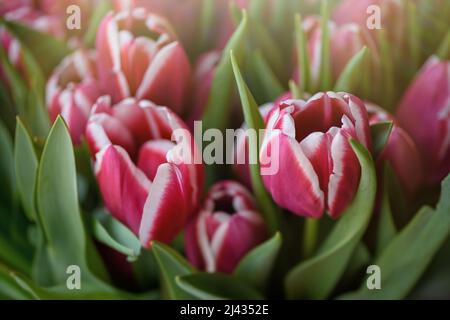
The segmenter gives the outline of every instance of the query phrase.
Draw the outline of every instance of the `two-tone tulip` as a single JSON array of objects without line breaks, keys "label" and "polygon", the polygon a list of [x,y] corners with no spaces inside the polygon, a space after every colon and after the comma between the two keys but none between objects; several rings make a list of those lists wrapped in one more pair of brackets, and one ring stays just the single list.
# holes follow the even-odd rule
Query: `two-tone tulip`
[{"label": "two-tone tulip", "polygon": [[93,51],[78,50],[65,58],[61,63],[54,71],[47,83],[46,90],[46,98],[49,115],[52,122],[60,115],[64,118],[68,126],[73,142],[78,145],[81,141],[81,138],[84,134],[91,109],[97,99],[101,94],[96,75],[96,69],[95,65],[96,57]]},{"label": "two-tone tulip", "polygon": [[421,156],[415,143],[408,133],[400,126],[396,118],[375,104],[365,103],[369,116],[369,121],[370,125],[376,124],[381,122],[392,121],[393,125],[388,141],[381,152],[377,161],[379,163],[387,162],[391,166],[405,191],[408,196],[413,196],[420,186],[423,180],[423,170]]},{"label": "two-tone tulip", "polygon": [[144,99],[150,100],[159,105],[167,106],[179,114],[182,114],[190,79],[190,65],[184,49],[176,39],[174,31],[168,22],[163,17],[152,14],[141,7],[130,11],[122,11],[115,14],[110,12],[103,18],[97,34],[96,45],[98,57],[97,63],[99,79],[103,90],[111,96],[114,103],[119,103],[123,98],[134,97],[139,100]]},{"label": "two-tone tulip", "polygon": [[222,181],[212,186],[202,208],[194,220],[189,223],[185,236],[185,246],[187,257],[192,264],[202,270],[210,272],[220,272],[231,273],[243,257],[252,249],[266,239],[267,233],[263,219],[257,210],[251,195],[244,187],[234,181]]},{"label": "two-tone tulip", "polygon": [[91,152],[95,159],[95,173],[105,206],[113,216],[126,225],[139,237],[144,247],[150,247],[152,239],[169,243],[184,228],[187,221],[195,211],[203,184],[203,166],[195,161],[198,150],[190,133],[186,126],[178,116],[166,107],[159,107],[146,100],[137,101],[133,98],[126,99],[115,105],[111,105],[111,99],[107,96],[103,96],[96,102],[86,130],[86,136]]},{"label": "two-tone tulip", "polygon": [[427,61],[409,87],[403,97],[396,113],[398,119],[400,124],[409,134],[415,142],[423,158],[425,177],[425,182],[430,185],[438,184],[450,171],[450,60],[441,60],[436,57],[432,57]]},{"label": "two-tone tulip", "polygon": [[[370,60],[374,76],[377,76],[376,72],[379,65],[379,59],[378,50],[374,41],[363,29],[356,24],[352,23],[342,25],[338,25],[332,21],[328,23],[330,46],[332,76],[335,81],[339,76],[353,56],[361,50],[365,46],[371,51]],[[308,16],[303,23],[303,27],[307,41],[307,45],[310,62],[311,77],[314,84],[317,84],[321,67],[321,39],[322,37],[321,18],[316,16]],[[294,74],[294,79],[298,80],[297,67]]]},{"label": "two-tone tulip", "polygon": [[[327,211],[330,216],[334,218],[338,217],[352,200],[358,187],[361,171],[360,165],[348,139],[355,139],[370,150],[371,144],[368,116],[364,103],[358,98],[348,93],[323,92],[316,94],[306,101],[300,100],[286,100],[271,112],[266,127],[266,131],[260,151],[261,172],[264,183],[276,203],[282,207],[298,215],[317,218]],[[264,174],[265,168],[279,168],[269,171]]]}]

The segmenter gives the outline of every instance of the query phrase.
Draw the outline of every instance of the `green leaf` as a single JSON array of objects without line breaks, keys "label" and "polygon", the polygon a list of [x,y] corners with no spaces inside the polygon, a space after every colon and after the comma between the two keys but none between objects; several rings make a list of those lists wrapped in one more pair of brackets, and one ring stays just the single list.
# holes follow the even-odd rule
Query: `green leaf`
[{"label": "green leaf", "polygon": [[295,26],[297,58],[297,63],[299,79],[298,88],[298,97],[296,97],[301,99],[305,92],[311,91],[311,74],[309,62],[309,56],[307,48],[307,42],[305,34],[302,23],[302,18],[300,14],[295,15]]},{"label": "green leaf", "polygon": [[37,61],[45,75],[49,75],[57,64],[66,56],[70,53],[70,49],[67,47],[66,43],[61,40],[55,38],[49,34],[43,33],[15,21],[7,21],[1,18],[0,23],[1,24],[5,25],[10,32],[17,38],[20,40],[21,44],[29,50]]},{"label": "green leaf", "polygon": [[387,143],[391,134],[393,126],[393,122],[391,121],[383,121],[385,122],[381,122],[374,124],[370,125],[370,130],[373,143],[373,153],[375,158],[376,158],[380,155]]},{"label": "green leaf", "polygon": [[176,277],[180,276],[189,275],[195,271],[193,267],[177,252],[168,246],[154,241],[156,242],[152,242],[152,250],[155,256],[160,269],[164,288],[167,290],[170,299],[192,299],[193,295],[180,288],[175,281]]},{"label": "green leaf", "polygon": [[372,158],[369,152],[360,144],[353,140],[349,141],[358,158],[361,165],[361,176],[359,186],[355,197],[336,224],[331,232],[319,249],[316,255],[309,259],[302,262],[289,272],[285,280],[285,287],[288,298],[295,299],[300,298],[323,299],[328,297],[341,277],[365,231],[373,211],[376,191],[376,174]]},{"label": "green leaf", "polygon": [[[69,265],[77,265],[83,270],[82,275],[82,283],[100,283],[98,276],[106,280],[107,275],[103,265],[98,255],[95,258],[96,252],[92,250],[93,246],[85,231],[78,203],[76,180],[76,172],[74,154],[70,136],[62,118],[58,117],[53,126],[47,139],[38,168],[36,192],[36,206],[42,230],[43,240],[51,268],[48,272],[52,273],[55,286],[64,284],[67,278],[66,269]],[[88,258],[96,260],[88,262]]]},{"label": "green leaf", "polygon": [[330,17],[330,8],[329,1],[322,1],[321,16],[322,19],[321,24],[321,40],[320,61],[319,82],[320,90],[325,91],[330,90],[332,85],[331,59],[330,52],[330,36],[329,34],[330,30],[328,25]]},{"label": "green leaf", "polygon": [[256,96],[261,103],[271,102],[278,98],[285,90],[260,51],[255,51],[252,55],[249,65],[249,74],[253,80],[255,88]]},{"label": "green leaf", "polygon": [[246,13],[244,13],[240,24],[224,49],[221,60],[216,69],[207,105],[203,119],[204,129],[212,128],[225,129],[228,123],[230,110],[229,110],[233,89],[233,72],[229,55],[229,51],[234,51],[239,60],[243,58],[245,42],[248,30],[248,19]]},{"label": "green leaf", "polygon": [[382,186],[382,192],[380,209],[378,222],[377,227],[376,254],[379,254],[391,241],[395,236],[397,232],[393,217],[393,214],[390,202],[390,188],[389,177],[395,174],[391,167],[387,164],[385,164],[384,167]]},{"label": "green leaf", "polygon": [[36,175],[37,173],[38,162],[32,141],[26,129],[21,120],[18,117],[16,122],[15,145],[14,155],[15,169],[15,173],[17,182],[17,186],[23,207],[30,221],[36,221],[36,210],[34,198],[35,194]]},{"label": "green leaf", "polygon": [[382,86],[383,107],[390,111],[394,108],[395,92],[396,90],[395,75],[393,63],[393,50],[387,38],[385,30],[379,30],[379,37],[381,60]]},{"label": "green leaf", "polygon": [[103,211],[97,211],[91,219],[91,224],[92,232],[96,240],[117,251],[127,256],[130,262],[136,261],[141,252],[141,245],[139,240],[133,233],[133,232],[109,214]]},{"label": "green leaf", "polygon": [[357,291],[341,296],[345,299],[402,299],[411,291],[432,260],[434,256],[450,234],[450,175],[442,182],[442,187],[440,200],[435,210],[428,207],[424,207],[420,210],[409,224],[393,239],[380,255],[374,264],[379,266],[381,270],[381,290],[369,290],[366,285],[365,281]]},{"label": "green leaf", "polygon": [[265,298],[256,290],[242,281],[229,275],[217,273],[198,273],[184,276],[178,276],[176,279],[177,284],[193,296],[203,300],[260,300]]},{"label": "green leaf", "polygon": [[360,51],[353,56],[347,64],[342,72],[339,77],[334,88],[334,91],[339,92],[355,92],[357,88],[361,85],[363,74],[364,76],[364,70],[363,70],[365,66],[364,62],[367,57],[367,47],[363,47]]},{"label": "green leaf", "polygon": [[249,252],[240,262],[237,266],[234,272],[234,275],[243,279],[256,288],[262,291],[267,288],[267,283],[272,271],[276,259],[282,244],[282,236],[278,231],[273,237]]},{"label": "green leaf", "polygon": [[[278,220],[279,214],[278,210],[264,186],[261,178],[259,161],[255,164],[249,164],[251,176],[252,185],[256,198],[257,202],[266,222],[266,223],[272,235],[279,229],[279,222]],[[236,59],[232,51],[231,53],[231,60],[241,100],[245,121],[250,129],[254,129],[258,134],[260,129],[264,129],[265,126],[257,105],[242,76]],[[249,143],[249,152],[259,155],[259,149],[260,143],[259,138],[256,146]]]},{"label": "green leaf", "polygon": [[0,299],[25,300],[35,298],[28,291],[24,289],[16,282],[12,271],[0,263],[0,284],[1,282],[0,291]]},{"label": "green leaf", "polygon": [[84,42],[87,47],[93,47],[95,44],[96,35],[101,21],[104,16],[111,10],[111,3],[108,1],[100,1],[95,7],[93,12],[90,18],[86,33],[84,35]]},{"label": "green leaf", "polygon": [[2,190],[0,193],[0,202],[6,205],[11,210],[13,206],[14,191],[15,187],[14,166],[13,148],[10,134],[1,121],[0,124],[0,183],[2,186]]},{"label": "green leaf", "polygon": [[437,54],[438,57],[443,60],[449,60],[450,58],[450,30],[446,35],[439,48],[436,54]]}]

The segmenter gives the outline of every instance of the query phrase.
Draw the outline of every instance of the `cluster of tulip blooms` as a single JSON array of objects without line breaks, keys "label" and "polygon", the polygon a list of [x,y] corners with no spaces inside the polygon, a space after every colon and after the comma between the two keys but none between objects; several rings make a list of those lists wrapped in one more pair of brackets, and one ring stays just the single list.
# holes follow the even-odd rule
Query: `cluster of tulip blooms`
[{"label": "cluster of tulip blooms", "polygon": [[[31,298],[203,299],[318,298],[450,298],[448,253],[450,230],[450,118],[450,2],[446,0],[111,0],[0,0],[0,180],[6,190],[0,196],[0,298],[26,299]],[[266,132],[254,142],[241,130],[232,145],[234,155],[244,155],[246,161],[229,165],[187,161],[175,151],[183,142],[189,159],[204,155],[193,128],[197,120],[205,130],[250,129]],[[381,272],[376,288],[370,285],[366,270],[375,264]],[[276,171],[264,175],[268,156],[278,163]],[[256,151],[257,161],[248,163],[250,151]],[[67,284],[78,276],[75,286]]]}]

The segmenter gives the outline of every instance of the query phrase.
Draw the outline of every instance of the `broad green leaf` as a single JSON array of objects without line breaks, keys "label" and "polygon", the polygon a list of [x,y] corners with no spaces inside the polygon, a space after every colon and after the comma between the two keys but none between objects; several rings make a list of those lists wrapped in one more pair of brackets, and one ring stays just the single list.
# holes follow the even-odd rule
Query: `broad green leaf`
[{"label": "broad green leaf", "polygon": [[353,140],[349,141],[358,158],[361,166],[361,176],[359,186],[356,194],[352,202],[347,208],[339,219],[331,232],[319,249],[315,256],[307,260],[302,262],[289,272],[285,280],[285,286],[287,297],[293,299],[302,298],[323,299],[328,297],[341,277],[365,231],[373,211],[376,191],[376,174],[372,158],[369,152],[360,144]]},{"label": "broad green leaf", "polygon": [[26,300],[35,298],[27,290],[23,289],[15,280],[14,276],[11,270],[10,270],[5,266],[0,263],[0,300]]},{"label": "broad green leaf", "polygon": [[278,231],[274,236],[248,253],[240,262],[237,266],[234,272],[234,275],[243,279],[256,288],[262,291],[267,288],[267,283],[271,274],[274,264],[282,244],[282,236]]},{"label": "broad green leaf", "polygon": [[375,158],[376,158],[380,155],[387,143],[392,131],[393,126],[393,122],[391,121],[384,121],[386,122],[381,122],[374,124],[370,125],[370,129],[373,145],[373,153]]},{"label": "broad green leaf", "polygon": [[12,21],[7,21],[1,18],[0,23],[1,24],[5,25],[12,34],[20,40],[21,44],[27,48],[38,62],[41,67],[44,74],[48,75],[52,72],[54,68],[62,59],[64,57],[70,53],[70,49],[67,47],[66,43],[61,40],[55,38],[49,34],[40,32],[20,23]]},{"label": "broad green leaf", "polygon": [[152,242],[152,250],[155,256],[160,269],[164,288],[167,290],[170,299],[192,299],[194,296],[179,287],[174,280],[179,276],[189,275],[195,271],[193,267],[177,252],[168,246],[157,242]]},{"label": "broad green leaf", "polygon": [[298,73],[299,77],[297,98],[302,98],[305,92],[311,91],[311,77],[309,61],[309,56],[307,48],[307,42],[305,34],[302,23],[302,18],[300,14],[295,15],[295,35],[296,41],[297,61]]},{"label": "broad green leaf", "polygon": [[[260,171],[259,161],[255,164],[249,164],[251,176],[252,186],[260,209],[264,217],[271,234],[275,233],[279,228],[279,222],[278,220],[279,214],[278,210],[264,186],[261,178]],[[237,85],[241,100],[245,121],[248,126],[248,128],[256,130],[258,132],[265,127],[264,122],[259,111],[258,107],[241,74],[237,60],[232,51],[231,55],[231,59]],[[259,155],[259,150],[260,142],[258,136],[258,142],[256,146],[251,144],[249,146],[249,151]]]},{"label": "broad green leaf", "polygon": [[230,51],[234,51],[239,60],[243,58],[245,41],[248,31],[248,19],[246,14],[244,13],[239,26],[236,30],[223,51],[223,54],[221,60],[216,69],[205,113],[203,117],[204,129],[213,128],[223,129],[227,126],[230,112],[229,108],[231,101],[233,89],[233,72],[229,55]]},{"label": "broad green leaf", "polygon": [[18,190],[23,206],[28,218],[32,221],[36,221],[36,211],[34,198],[35,194],[35,186],[38,162],[32,141],[26,129],[21,120],[17,118],[16,126],[14,158],[15,166],[15,172]]},{"label": "broad green leaf", "polygon": [[140,254],[141,246],[139,239],[133,234],[134,233],[108,213],[100,211],[95,213],[91,220],[91,226],[93,235],[96,239],[96,240],[117,251],[127,256],[130,262],[136,261],[136,260]]},{"label": "broad green leaf", "polygon": [[5,237],[4,233],[0,233],[0,261],[17,270],[24,273],[29,274],[31,270],[30,269],[30,262],[24,256],[22,251],[20,247],[16,247],[10,238]]},{"label": "broad green leaf", "polygon": [[340,75],[334,87],[334,91],[339,92],[355,92],[357,88],[361,85],[362,79],[365,72],[363,70],[365,66],[364,62],[367,57],[367,47],[363,47],[362,49],[351,58]]},{"label": "broad green leaf", "polygon": [[37,211],[41,224],[43,239],[51,268],[48,272],[52,272],[55,285],[64,284],[67,278],[66,270],[69,265],[78,265],[83,270],[82,275],[82,283],[100,283],[98,276],[106,279],[107,275],[100,258],[96,257],[95,262],[87,258],[94,258],[94,250],[89,251],[93,246],[85,231],[78,203],[76,180],[76,172],[74,154],[71,139],[66,127],[61,117],[58,117],[53,126],[46,141],[38,169],[36,191],[36,203]]},{"label": "broad green leaf", "polygon": [[411,291],[424,272],[431,261],[450,233],[450,175],[442,183],[441,195],[440,200],[435,210],[428,207],[424,207],[419,211],[411,222],[402,230],[397,235],[383,251],[374,263],[380,267],[381,271],[381,290],[369,290],[364,281],[359,290],[342,296],[345,299],[402,299]]},{"label": "broad green leaf", "polygon": [[190,293],[191,295],[203,300],[230,300],[228,299],[237,300],[260,300],[265,298],[256,290],[242,281],[229,275],[217,273],[196,273],[191,275],[177,276],[176,283],[183,289]]}]

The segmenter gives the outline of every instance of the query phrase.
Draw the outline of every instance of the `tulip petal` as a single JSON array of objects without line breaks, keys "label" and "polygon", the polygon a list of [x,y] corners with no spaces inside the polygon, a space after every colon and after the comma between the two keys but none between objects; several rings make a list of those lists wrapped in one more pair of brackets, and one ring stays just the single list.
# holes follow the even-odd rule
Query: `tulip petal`
[{"label": "tulip petal", "polygon": [[147,177],[151,180],[155,177],[159,166],[160,165],[167,162],[167,152],[175,146],[174,142],[167,140],[153,140],[144,144],[141,148],[139,153],[138,162],[138,167],[145,173]]},{"label": "tulip petal", "polygon": [[106,207],[111,213],[115,217],[120,221],[125,224],[136,234],[138,234],[144,205],[151,187],[151,183],[146,177],[132,162],[125,150],[118,146],[109,145],[99,152],[97,155],[95,172],[104,203]]},{"label": "tulip petal", "polygon": [[187,219],[186,206],[186,200],[180,180],[180,172],[176,166],[168,163],[159,166],[158,170],[150,190],[149,195],[145,204],[139,234],[142,245],[146,248],[150,247],[151,241],[156,240],[167,243],[173,240],[180,231],[184,228]]}]

